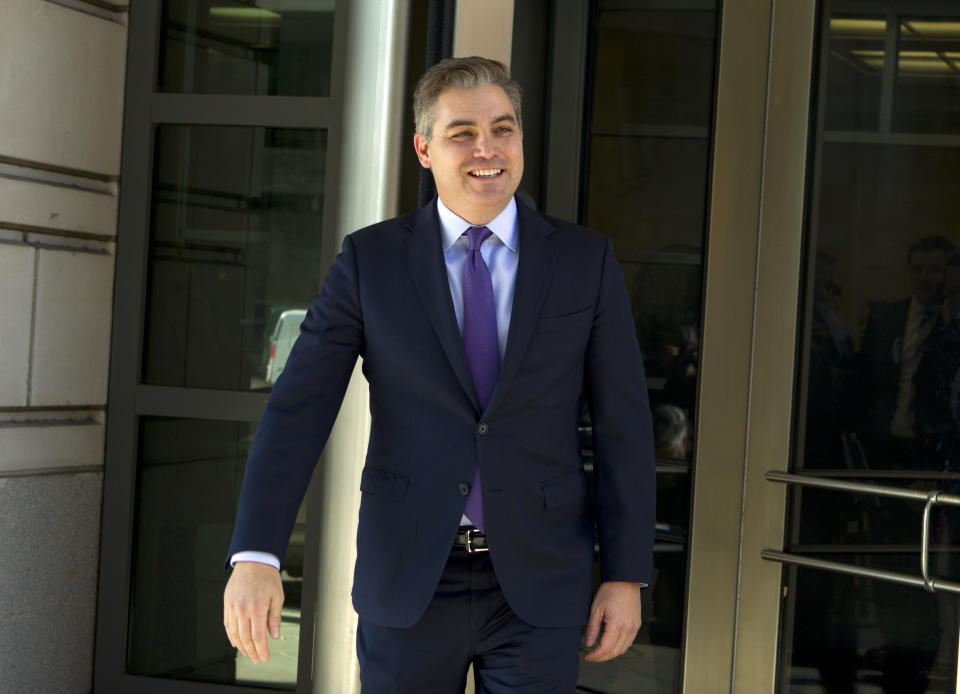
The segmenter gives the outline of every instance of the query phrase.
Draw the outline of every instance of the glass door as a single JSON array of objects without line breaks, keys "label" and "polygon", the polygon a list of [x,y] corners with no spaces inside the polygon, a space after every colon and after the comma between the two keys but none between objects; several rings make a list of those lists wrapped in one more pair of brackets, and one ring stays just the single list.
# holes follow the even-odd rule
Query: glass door
[{"label": "glass door", "polygon": [[[599,664],[581,661],[579,692],[680,692],[690,550],[691,495],[698,459],[696,448],[703,284],[706,247],[720,16],[718,0],[601,1],[597,2],[558,2],[554,10],[553,39],[552,73],[543,189],[546,212],[582,223],[610,237],[625,277],[647,374],[656,441],[657,471],[657,521],[652,584],[643,594],[644,623],[632,647],[616,661]],[[590,414],[585,413],[581,423],[585,467],[591,472]]]},{"label": "glass door", "polygon": [[[811,476],[923,491],[960,491],[960,231],[956,211],[956,191],[960,189],[960,7],[955,3],[904,0],[846,1],[823,1],[818,33],[812,171],[807,212],[791,471]],[[784,573],[781,627],[779,692],[935,692],[956,690],[959,615],[957,595],[865,577],[790,566]],[[790,491],[784,548],[788,553],[865,569],[919,576],[921,569],[921,519],[924,502],[796,486]],[[947,580],[960,578],[960,513],[936,506],[929,519],[929,573]]]},{"label": "glass door", "polygon": [[[698,462],[693,455],[700,342],[702,281],[709,178],[718,17],[716,0],[698,3],[598,2],[591,7],[589,30],[579,221],[611,237],[627,284],[649,385],[657,456],[657,518],[653,581],[644,594],[644,625],[631,649],[612,663],[581,663],[580,689],[614,693],[677,691],[680,680],[692,473]],[[585,438],[586,460],[590,461],[589,439]]]}]

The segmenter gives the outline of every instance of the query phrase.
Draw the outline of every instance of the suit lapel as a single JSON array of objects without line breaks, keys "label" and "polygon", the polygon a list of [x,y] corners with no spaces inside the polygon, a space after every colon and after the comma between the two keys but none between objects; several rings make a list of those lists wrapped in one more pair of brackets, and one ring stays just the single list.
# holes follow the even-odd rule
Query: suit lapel
[{"label": "suit lapel", "polygon": [[487,408],[488,412],[497,406],[511,380],[515,377],[523,356],[536,328],[538,319],[554,268],[558,251],[556,244],[549,238],[553,229],[542,216],[532,211],[517,199],[519,260],[506,350],[498,382]]},{"label": "suit lapel", "polygon": [[478,411],[479,406],[467,362],[461,334],[457,325],[442,249],[439,221],[435,200],[419,211],[405,227],[411,232],[407,248],[407,260],[415,286],[444,351],[461,385]]}]

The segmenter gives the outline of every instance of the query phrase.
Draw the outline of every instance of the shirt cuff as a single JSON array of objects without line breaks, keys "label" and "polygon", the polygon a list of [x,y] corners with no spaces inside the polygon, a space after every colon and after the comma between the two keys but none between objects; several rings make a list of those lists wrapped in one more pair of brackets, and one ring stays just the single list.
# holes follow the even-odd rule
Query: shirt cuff
[{"label": "shirt cuff", "polygon": [[279,572],[280,568],[280,562],[277,556],[270,553],[255,551],[243,551],[233,554],[230,560],[231,568],[238,562],[243,561],[255,562],[269,565],[275,567]]}]

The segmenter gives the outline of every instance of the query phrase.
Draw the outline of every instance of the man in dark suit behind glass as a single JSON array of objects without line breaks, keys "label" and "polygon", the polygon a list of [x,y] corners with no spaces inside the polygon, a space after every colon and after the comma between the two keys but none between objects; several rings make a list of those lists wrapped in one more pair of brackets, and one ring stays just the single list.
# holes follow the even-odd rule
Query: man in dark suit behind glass
[{"label": "man in dark suit behind glass", "polygon": [[[942,236],[926,236],[912,243],[907,253],[912,295],[899,301],[874,304],[871,308],[858,356],[862,404],[858,414],[864,419],[861,431],[868,466],[875,468],[910,470],[930,469],[933,462],[920,444],[917,428],[917,392],[916,375],[929,340],[938,330],[941,318],[945,264],[954,244]],[[875,661],[882,672],[881,681],[885,692],[923,692],[929,684],[929,671],[938,650],[940,633],[938,605],[931,595],[878,580],[873,587],[878,625],[884,641],[883,647],[869,651],[866,659]],[[912,508],[886,500],[868,513],[869,540],[905,544],[914,543],[918,517]],[[904,571],[895,554],[885,556],[881,554],[872,559],[876,568]]]},{"label": "man in dark suit behind glass", "polygon": [[[479,692],[573,692],[577,677],[579,644],[584,623],[589,661],[608,660],[627,650],[640,626],[640,590],[650,577],[654,518],[653,441],[644,372],[622,275],[608,239],[592,231],[533,212],[514,198],[523,170],[520,92],[502,64],[481,58],[443,60],[425,73],[415,91],[416,151],[421,164],[432,171],[439,197],[417,212],[351,233],[305,319],[299,338],[272,393],[251,448],[230,553],[233,570],[224,595],[226,633],[240,652],[258,662],[268,659],[266,632],[277,636],[283,595],[278,571],[300,500],[335,418],[358,355],[370,388],[371,431],[363,474],[353,599],[359,618],[357,642],[363,692],[462,692],[472,662]],[[579,452],[577,418],[582,398],[590,405],[594,431],[595,491],[591,497]],[[591,602],[595,537],[599,540],[601,583]]]},{"label": "man in dark suit behind glass", "polygon": [[914,377],[925,343],[938,324],[942,298],[944,270],[947,257],[953,249],[953,243],[941,236],[926,236],[912,243],[907,254],[912,294],[900,301],[875,303],[870,310],[859,353],[863,409],[866,420],[862,428],[870,466],[900,468],[921,467],[915,437],[915,390]]}]

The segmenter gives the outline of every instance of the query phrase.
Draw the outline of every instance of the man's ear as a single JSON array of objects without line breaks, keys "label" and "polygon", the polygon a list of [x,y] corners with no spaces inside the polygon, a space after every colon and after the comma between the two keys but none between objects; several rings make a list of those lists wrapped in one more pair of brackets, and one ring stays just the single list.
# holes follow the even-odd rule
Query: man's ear
[{"label": "man's ear", "polygon": [[419,161],[422,167],[429,169],[430,167],[429,146],[429,142],[426,138],[419,134],[414,134],[414,146]]}]

